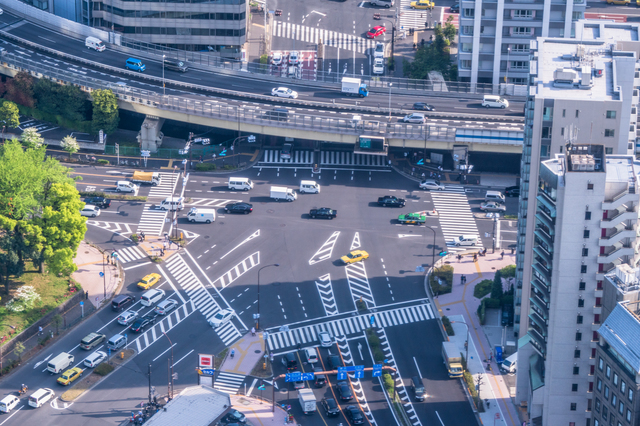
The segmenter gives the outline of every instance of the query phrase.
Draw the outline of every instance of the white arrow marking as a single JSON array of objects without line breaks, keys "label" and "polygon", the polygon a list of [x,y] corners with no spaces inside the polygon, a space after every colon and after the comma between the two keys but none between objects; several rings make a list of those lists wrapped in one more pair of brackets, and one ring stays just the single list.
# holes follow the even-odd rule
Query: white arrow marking
[{"label": "white arrow marking", "polygon": [[400,238],[413,237],[422,237],[422,235],[412,234],[398,234],[399,239]]},{"label": "white arrow marking", "polygon": [[38,362],[34,365],[34,369],[41,365],[43,363],[47,361],[51,358],[52,354],[51,354],[48,356],[43,360]]}]

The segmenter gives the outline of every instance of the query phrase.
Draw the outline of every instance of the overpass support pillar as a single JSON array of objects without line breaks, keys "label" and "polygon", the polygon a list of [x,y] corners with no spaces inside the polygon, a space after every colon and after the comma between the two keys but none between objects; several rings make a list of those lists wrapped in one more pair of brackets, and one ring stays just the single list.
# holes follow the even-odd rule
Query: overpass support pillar
[{"label": "overpass support pillar", "polygon": [[153,116],[147,115],[141,127],[141,129],[137,137],[141,150],[148,150],[155,153],[162,144],[164,134],[160,131],[164,122],[164,118],[160,118]]}]

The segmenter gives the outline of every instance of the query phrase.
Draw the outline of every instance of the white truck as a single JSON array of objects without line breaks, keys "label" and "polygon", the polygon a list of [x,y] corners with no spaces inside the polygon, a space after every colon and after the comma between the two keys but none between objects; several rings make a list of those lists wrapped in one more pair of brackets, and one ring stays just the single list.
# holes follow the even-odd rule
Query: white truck
[{"label": "white truck", "polygon": [[215,209],[207,209],[192,207],[187,215],[187,219],[192,223],[199,222],[210,223],[215,221],[216,214]]},{"label": "white truck", "polygon": [[290,202],[297,199],[297,194],[290,188],[285,187],[271,186],[270,198],[278,201],[285,200]]},{"label": "white truck", "polygon": [[348,77],[342,77],[342,93],[353,96],[357,96],[364,97],[368,96],[368,90],[366,84],[362,83],[361,79]]},{"label": "white truck", "polygon": [[316,398],[311,388],[298,389],[298,398],[302,409],[305,415],[313,414],[316,410]]},{"label": "white truck", "polygon": [[152,185],[155,186],[161,183],[161,177],[159,173],[155,172],[149,172],[135,171],[132,177],[131,181],[135,183]]},{"label": "white truck", "polygon": [[443,354],[444,362],[447,368],[448,372],[450,378],[463,377],[463,370],[461,362],[462,356],[455,343],[451,342],[443,342]]}]

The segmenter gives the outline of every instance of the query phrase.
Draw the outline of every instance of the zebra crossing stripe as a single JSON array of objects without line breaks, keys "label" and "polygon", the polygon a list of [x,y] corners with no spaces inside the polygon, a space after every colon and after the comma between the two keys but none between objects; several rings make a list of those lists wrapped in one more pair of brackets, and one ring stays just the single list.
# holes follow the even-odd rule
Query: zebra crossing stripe
[{"label": "zebra crossing stripe", "polygon": [[312,257],[309,261],[309,265],[313,265],[322,261],[330,258],[335,245],[340,234],[340,231],[335,231],[325,242]]},{"label": "zebra crossing stripe", "polygon": [[178,175],[171,173],[160,173],[161,180],[160,184],[151,188],[148,197],[160,197],[164,198],[169,197],[173,194],[176,185],[178,181]]},{"label": "zebra crossing stripe", "polygon": [[189,202],[184,204],[187,205],[205,206],[210,207],[223,207],[228,204],[233,203],[241,202],[243,200],[235,199],[216,199],[198,198],[194,198]]},{"label": "zebra crossing stripe", "polygon": [[[447,194],[432,192],[432,199],[434,203],[434,208],[439,212],[438,217],[442,230],[446,242],[452,252],[464,250],[464,248],[454,247],[451,241],[462,235],[479,235],[476,223],[470,208],[466,194],[449,193]],[[482,247],[482,240],[478,239],[477,246]]]},{"label": "zebra crossing stripe", "polygon": [[224,274],[214,282],[214,287],[218,282],[221,290],[225,288],[241,276],[260,263],[260,252],[256,252],[247,257]]},{"label": "zebra crossing stripe", "polygon": [[146,253],[142,252],[137,246],[133,246],[117,250],[116,252],[118,255],[118,259],[121,263],[125,263],[130,262],[134,260],[138,260],[147,257]]},{"label": "zebra crossing stripe", "polygon": [[[163,317],[160,321],[156,323],[148,330],[135,339],[136,348],[139,354],[140,353],[145,350],[157,340],[161,333],[156,332],[155,328],[159,327],[162,332],[169,331],[196,311],[192,301],[188,301],[182,306],[184,311],[184,316],[180,317],[179,313],[179,308],[167,315]],[[133,344],[130,341],[128,345]]]},{"label": "zebra crossing stripe", "polygon": [[214,389],[218,390],[231,395],[235,395],[244,381],[246,376],[232,373],[224,372],[220,372],[217,377],[214,383]]}]

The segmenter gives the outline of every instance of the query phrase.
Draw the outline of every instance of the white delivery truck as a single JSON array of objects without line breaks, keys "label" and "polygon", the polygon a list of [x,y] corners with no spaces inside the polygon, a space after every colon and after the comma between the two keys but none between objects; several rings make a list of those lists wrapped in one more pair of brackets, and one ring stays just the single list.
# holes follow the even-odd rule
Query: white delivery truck
[{"label": "white delivery truck", "polygon": [[270,198],[278,201],[285,200],[290,202],[297,199],[297,195],[292,189],[285,187],[271,186]]},{"label": "white delivery truck", "polygon": [[368,92],[367,85],[361,82],[360,78],[342,77],[342,92],[348,95],[364,97],[368,96]]},{"label": "white delivery truck", "polygon": [[305,415],[313,414],[316,410],[316,398],[314,394],[312,389],[307,388],[303,388],[298,390],[298,396],[301,407]]},{"label": "white delivery truck", "polygon": [[95,37],[90,36],[86,38],[85,42],[85,46],[90,49],[93,49],[99,52],[105,51],[106,47],[103,42],[99,39]]},{"label": "white delivery truck", "polygon": [[187,215],[187,219],[192,223],[197,222],[201,222],[210,223],[215,221],[215,209],[205,209],[192,207]]}]

